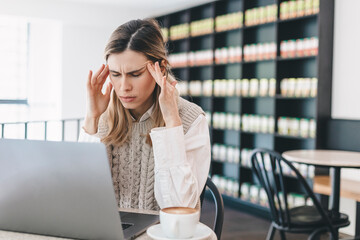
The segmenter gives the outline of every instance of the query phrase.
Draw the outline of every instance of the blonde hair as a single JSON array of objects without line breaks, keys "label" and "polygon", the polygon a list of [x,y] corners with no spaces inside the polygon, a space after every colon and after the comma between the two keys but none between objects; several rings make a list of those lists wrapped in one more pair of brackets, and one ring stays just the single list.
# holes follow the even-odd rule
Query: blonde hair
[{"label": "blonde hair", "polygon": [[[147,58],[149,60],[154,63],[158,61],[165,70],[169,82],[175,81],[175,79],[171,72],[170,66],[167,57],[165,42],[160,28],[156,20],[152,19],[147,19],[141,20],[140,19],[130,21],[118,27],[112,34],[105,48],[105,60],[107,61],[111,54],[124,52],[126,50],[132,50],[144,54]],[[111,99],[108,107],[105,113],[109,129],[107,134],[100,140],[107,145],[115,145],[120,146],[129,139],[132,129],[132,119],[129,110],[124,108],[114,90],[111,92]],[[156,84],[153,94],[154,103],[153,116],[152,114],[153,127],[159,127],[166,126],[160,109],[158,99],[160,92],[160,87]],[[152,146],[149,133],[147,133],[147,143]]]}]

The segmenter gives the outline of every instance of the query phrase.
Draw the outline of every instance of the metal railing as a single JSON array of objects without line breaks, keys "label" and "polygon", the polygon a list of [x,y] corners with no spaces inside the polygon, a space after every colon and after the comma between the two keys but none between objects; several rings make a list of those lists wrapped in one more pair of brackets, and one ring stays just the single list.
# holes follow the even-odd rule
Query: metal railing
[{"label": "metal railing", "polygon": [[[80,133],[80,125],[83,120],[83,118],[76,118],[74,119],[51,120],[37,121],[15,122],[0,123],[1,128],[1,138],[11,138],[24,139],[28,139],[29,127],[34,124],[39,124],[43,126],[43,128],[42,132],[37,132],[36,137],[32,136],[33,138],[32,139],[42,140],[47,141],[48,139],[48,129],[49,123],[61,123],[60,131],[61,133],[60,141],[66,141],[67,128],[66,127],[67,123],[76,123],[76,136],[73,140],[77,141],[78,138]],[[13,136],[11,136],[11,132],[9,133],[10,137],[7,137],[7,127],[9,127],[10,126],[14,126],[16,127],[8,131],[13,131]],[[14,131],[15,128],[17,133],[21,132],[21,128],[23,128],[23,132],[24,131],[22,135],[24,137],[19,137],[19,133],[16,137],[16,133]],[[73,129],[70,129],[71,134],[73,131]],[[38,137],[42,135],[44,137]]]}]

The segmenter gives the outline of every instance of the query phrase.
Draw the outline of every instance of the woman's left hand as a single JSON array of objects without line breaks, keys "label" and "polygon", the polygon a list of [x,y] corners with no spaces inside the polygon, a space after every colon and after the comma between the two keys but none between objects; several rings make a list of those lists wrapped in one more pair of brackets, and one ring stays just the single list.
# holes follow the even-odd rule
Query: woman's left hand
[{"label": "woman's left hand", "polygon": [[177,83],[176,81],[171,84],[167,82],[167,78],[163,74],[160,69],[159,62],[154,63],[156,64],[150,63],[147,64],[147,68],[154,79],[161,89],[159,97],[159,103],[160,107],[166,126],[167,127],[171,127],[180,126],[182,123],[179,115],[177,103],[177,98],[176,91],[175,87]]}]

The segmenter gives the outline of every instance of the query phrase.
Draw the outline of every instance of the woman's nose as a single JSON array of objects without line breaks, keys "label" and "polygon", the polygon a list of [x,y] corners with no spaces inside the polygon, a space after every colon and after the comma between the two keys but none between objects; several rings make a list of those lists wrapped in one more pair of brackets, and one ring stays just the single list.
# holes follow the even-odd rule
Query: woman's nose
[{"label": "woman's nose", "polygon": [[132,86],[128,78],[124,77],[121,79],[120,86],[120,90],[123,91],[130,91],[132,88]]}]

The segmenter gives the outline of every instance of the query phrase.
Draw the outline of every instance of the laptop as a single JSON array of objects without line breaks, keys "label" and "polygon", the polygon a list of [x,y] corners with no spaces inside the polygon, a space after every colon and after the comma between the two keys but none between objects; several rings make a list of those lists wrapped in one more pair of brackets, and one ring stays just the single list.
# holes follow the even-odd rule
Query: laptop
[{"label": "laptop", "polygon": [[149,226],[159,222],[158,215],[118,212],[105,146],[99,143],[52,142],[44,141],[21,140],[0,139],[0,230],[30,233],[76,239],[104,239],[115,240],[132,239],[143,233]]}]

